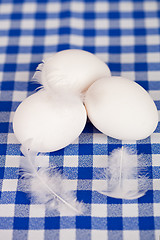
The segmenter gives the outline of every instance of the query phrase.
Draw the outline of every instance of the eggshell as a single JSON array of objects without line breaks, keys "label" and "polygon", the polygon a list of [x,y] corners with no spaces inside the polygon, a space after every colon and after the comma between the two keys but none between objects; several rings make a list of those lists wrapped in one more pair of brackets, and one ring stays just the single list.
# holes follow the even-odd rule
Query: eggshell
[{"label": "eggshell", "polygon": [[102,132],[107,135],[114,138],[124,140],[138,140],[146,138],[153,133],[158,123],[158,113],[155,105],[149,94],[139,85],[135,82],[121,77],[112,77],[108,78],[103,78],[95,82],[88,90],[86,94],[85,103],[89,118],[95,127]]},{"label": "eggshell", "polygon": [[58,150],[66,146],[71,143],[79,136],[83,129],[86,123],[86,111],[84,105],[78,97],[66,97],[61,99],[57,96],[52,96],[48,94],[46,90],[42,90],[25,99],[19,106],[16,111],[13,120],[13,126],[14,132],[17,138],[21,144],[24,144],[26,141],[31,140],[31,144],[30,149],[39,152],[49,152]]},{"label": "eggshell", "polygon": [[58,90],[60,91],[65,89],[77,94],[86,91],[90,85],[96,80],[105,76],[111,77],[110,71],[107,65],[97,57],[91,53],[86,51],[73,49],[74,50],[67,50],[61,51],[53,55],[44,61],[44,65],[42,69],[41,76],[41,82],[46,89],[51,90]]}]

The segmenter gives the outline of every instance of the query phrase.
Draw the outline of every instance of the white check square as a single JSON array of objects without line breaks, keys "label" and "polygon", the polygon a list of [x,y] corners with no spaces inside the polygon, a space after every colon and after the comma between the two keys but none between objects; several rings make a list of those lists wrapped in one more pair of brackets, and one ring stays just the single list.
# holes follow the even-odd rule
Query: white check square
[{"label": "white check square", "polygon": [[60,232],[60,239],[65,240],[67,240],[76,239],[76,231],[73,229],[61,229]]},{"label": "white check square", "polygon": [[30,214],[29,214],[32,219],[32,217],[35,218],[40,218],[38,217],[42,218],[45,217],[45,205],[41,204],[37,205],[39,204],[35,205],[30,205]]},{"label": "white check square", "polygon": [[133,230],[135,231],[129,230],[130,231],[125,230],[124,232],[123,230],[123,240],[140,240],[140,238],[139,231]]},{"label": "white check square", "polygon": [[17,179],[5,179],[3,180],[2,191],[16,191],[17,189]]},{"label": "white check square", "polygon": [[122,208],[123,214],[122,213],[123,217],[137,217],[138,215],[138,204],[123,204]]},{"label": "white check square", "polygon": [[108,238],[107,231],[101,230],[92,230],[91,233],[92,238],[90,239],[95,240],[110,240]]},{"label": "white check square", "polygon": [[13,217],[14,215],[14,211],[15,205],[13,204],[0,204],[0,217]]},{"label": "white check square", "polygon": [[44,230],[29,230],[28,233],[28,240],[32,240],[35,239],[40,240],[44,240]]},{"label": "white check square", "polygon": [[106,204],[92,204],[92,208],[91,212],[92,210],[91,215],[94,217],[107,217],[107,208]]}]

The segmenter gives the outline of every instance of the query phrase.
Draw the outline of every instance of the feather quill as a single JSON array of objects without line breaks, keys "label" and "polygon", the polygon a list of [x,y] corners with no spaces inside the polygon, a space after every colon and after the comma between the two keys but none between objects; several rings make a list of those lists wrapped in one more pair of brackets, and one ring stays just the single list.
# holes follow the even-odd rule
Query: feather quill
[{"label": "feather quill", "polygon": [[35,198],[37,203],[45,204],[51,209],[55,209],[62,213],[70,215],[79,215],[83,214],[84,210],[83,203],[77,201],[72,192],[66,189],[65,181],[62,177],[60,173],[53,168],[52,175],[50,172],[51,168],[46,168],[42,167],[38,168],[36,165],[35,160],[37,153],[30,150],[23,146],[22,145],[21,150],[25,158],[22,159],[20,163],[20,169],[21,177],[23,188],[27,192],[28,192]]},{"label": "feather quill", "polygon": [[143,156],[142,155],[137,158],[139,159],[135,159],[133,154],[126,148],[122,147],[121,149],[117,149],[113,151],[109,157],[108,161],[108,165],[105,167],[103,172],[101,176],[105,181],[106,184],[104,188],[102,185],[96,190],[102,194],[115,198],[126,199],[134,199],[142,197],[145,194],[149,187],[149,181],[146,170],[147,170],[147,165],[145,160]]}]

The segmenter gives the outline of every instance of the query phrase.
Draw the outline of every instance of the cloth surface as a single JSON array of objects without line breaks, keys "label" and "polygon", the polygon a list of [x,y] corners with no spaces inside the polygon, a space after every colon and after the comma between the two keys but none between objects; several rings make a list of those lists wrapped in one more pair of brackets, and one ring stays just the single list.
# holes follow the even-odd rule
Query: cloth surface
[{"label": "cloth surface", "polygon": [[[45,163],[52,163],[57,165],[72,181],[78,200],[82,201],[88,206],[89,214],[81,216],[62,216],[56,211],[48,212],[45,207],[32,202],[24,192],[20,191],[18,187],[19,179],[18,169],[21,156],[20,145],[16,139],[12,127],[12,121],[15,110],[22,100],[34,92],[39,85],[31,81],[31,79],[37,66],[45,56],[66,49],[81,49],[91,52],[108,64],[113,75],[126,77],[138,83],[150,93],[159,111],[160,107],[160,23],[160,2],[155,0],[132,1],[122,0],[107,1],[77,0],[70,1],[64,0],[59,1],[43,0],[0,0],[0,87],[1,91],[0,116],[0,239],[29,240],[37,239],[72,240],[95,240],[99,239],[106,240],[158,240],[160,236],[160,124],[151,136],[144,140],[131,142],[117,140],[102,134],[88,121],[84,131],[74,143],[61,150],[54,152],[45,155]],[[134,147],[138,154],[142,153],[150,164],[149,175],[151,183],[149,191],[141,198],[133,200],[122,200],[105,196],[95,191],[96,169],[101,168],[112,150],[122,146],[122,144]]]}]

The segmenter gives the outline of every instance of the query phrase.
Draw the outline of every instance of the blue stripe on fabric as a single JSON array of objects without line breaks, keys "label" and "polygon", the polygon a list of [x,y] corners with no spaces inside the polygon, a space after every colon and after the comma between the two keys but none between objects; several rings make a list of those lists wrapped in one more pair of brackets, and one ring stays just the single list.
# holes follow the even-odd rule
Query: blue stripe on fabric
[{"label": "blue stripe on fabric", "polygon": [[[96,32],[97,37],[98,36],[105,36],[103,35],[110,36],[117,36],[119,37],[123,35],[124,36],[133,36],[134,34],[137,36],[158,35],[160,31],[155,28],[147,28],[149,29],[142,28],[138,28],[133,30],[131,29],[118,29],[118,28],[106,30],[107,29],[93,29],[87,28],[89,29],[85,29],[85,32],[93,31]],[[27,36],[25,35],[32,36],[33,34],[33,29],[24,29],[26,30],[20,29],[13,29],[9,30],[0,30],[0,36],[2,37],[6,36],[13,37]],[[70,27],[72,34],[82,35],[83,37],[83,30],[80,29],[71,28]],[[46,33],[50,35],[58,33],[57,32],[56,27],[55,29],[45,29]],[[37,36],[43,36],[41,33],[37,31]],[[92,34],[91,36],[95,36],[95,34],[94,35]],[[65,34],[69,34],[68,32]]]},{"label": "blue stripe on fabric", "polygon": [[0,204],[14,204],[15,203],[15,199],[16,193],[17,192],[11,191],[6,192],[8,191],[2,191],[4,192],[1,192]]},{"label": "blue stripe on fabric", "polygon": [[107,219],[108,218],[102,217],[93,217],[92,220],[92,229],[105,230],[106,230],[108,225],[106,224],[108,224]]},{"label": "blue stripe on fabric", "polygon": [[18,179],[18,168],[12,167],[14,168],[10,167],[6,167],[5,169],[4,176],[5,179]]},{"label": "blue stripe on fabric", "polygon": [[53,229],[59,229],[60,227],[60,217],[59,216],[57,217],[45,217],[45,228],[46,230]]},{"label": "blue stripe on fabric", "polygon": [[18,230],[27,230],[29,226],[29,217],[14,217],[13,229]]},{"label": "blue stripe on fabric", "polygon": [[32,218],[34,217],[30,218],[29,219],[29,227],[28,225],[29,229],[33,230],[37,230],[44,229],[44,221],[45,223],[44,218],[39,218],[41,217],[37,218]]},{"label": "blue stripe on fabric", "polygon": [[[114,18],[117,19],[132,19],[133,15],[133,12],[131,11],[126,12],[124,11],[117,12],[117,18],[116,17],[115,11],[110,11],[110,13],[104,12],[100,12],[96,11],[98,12],[93,12],[94,16],[93,20],[95,18],[99,19],[108,18],[110,14],[114,14]],[[13,21],[16,19],[18,20],[25,19],[33,19],[35,16],[35,14],[22,12],[15,11],[12,15]],[[70,16],[72,18],[75,18],[80,19],[84,17],[83,12],[73,11],[68,12],[68,14],[69,16],[65,15],[66,12],[61,12],[62,14],[62,18],[66,18]],[[48,12],[47,15],[47,19],[56,19],[59,17],[59,13],[53,12]],[[37,9],[38,14],[36,15],[36,19],[46,19],[46,12],[42,12],[42,11]],[[157,14],[153,11],[152,11],[145,13],[146,17],[149,18],[153,18],[157,16]],[[1,20],[6,20],[10,18],[11,16],[10,14],[2,13],[1,12],[0,19]],[[139,15],[138,19],[142,19],[145,17],[140,15],[140,11],[136,11],[135,14]],[[54,3],[53,6],[54,8]],[[42,13],[42,17],[41,15]]]},{"label": "blue stripe on fabric", "polygon": [[10,229],[13,227],[13,217],[0,217],[0,229],[7,229],[5,230]]},{"label": "blue stripe on fabric", "polygon": [[[127,53],[131,53],[133,52],[135,47],[133,46],[121,46],[115,45],[108,47],[110,46],[92,46],[93,47],[96,49],[96,53],[100,53],[109,52],[113,54]],[[19,46],[13,45],[15,46],[10,46],[7,48],[8,54],[22,53],[26,53],[27,54],[32,52],[33,55],[38,53],[33,51],[31,46],[22,46],[24,45]],[[152,53],[159,51],[159,45],[148,45],[147,48],[147,53]],[[57,49],[57,45],[51,44],[53,45],[47,46],[45,47],[45,51],[49,53],[52,52],[56,52]],[[138,53],[146,53],[144,48],[139,45],[139,51],[135,52]],[[0,54],[2,54],[6,52],[6,50],[4,47],[0,47]],[[70,47],[71,49],[78,48],[83,48],[76,45],[71,44]],[[44,50],[42,46],[42,50],[41,53]],[[86,49],[88,47],[86,46],[85,46]],[[91,46],[87,46],[89,47],[91,47]],[[159,69],[159,67],[156,68]],[[38,45],[37,48],[38,50]],[[76,33],[75,35],[77,35]]]}]

